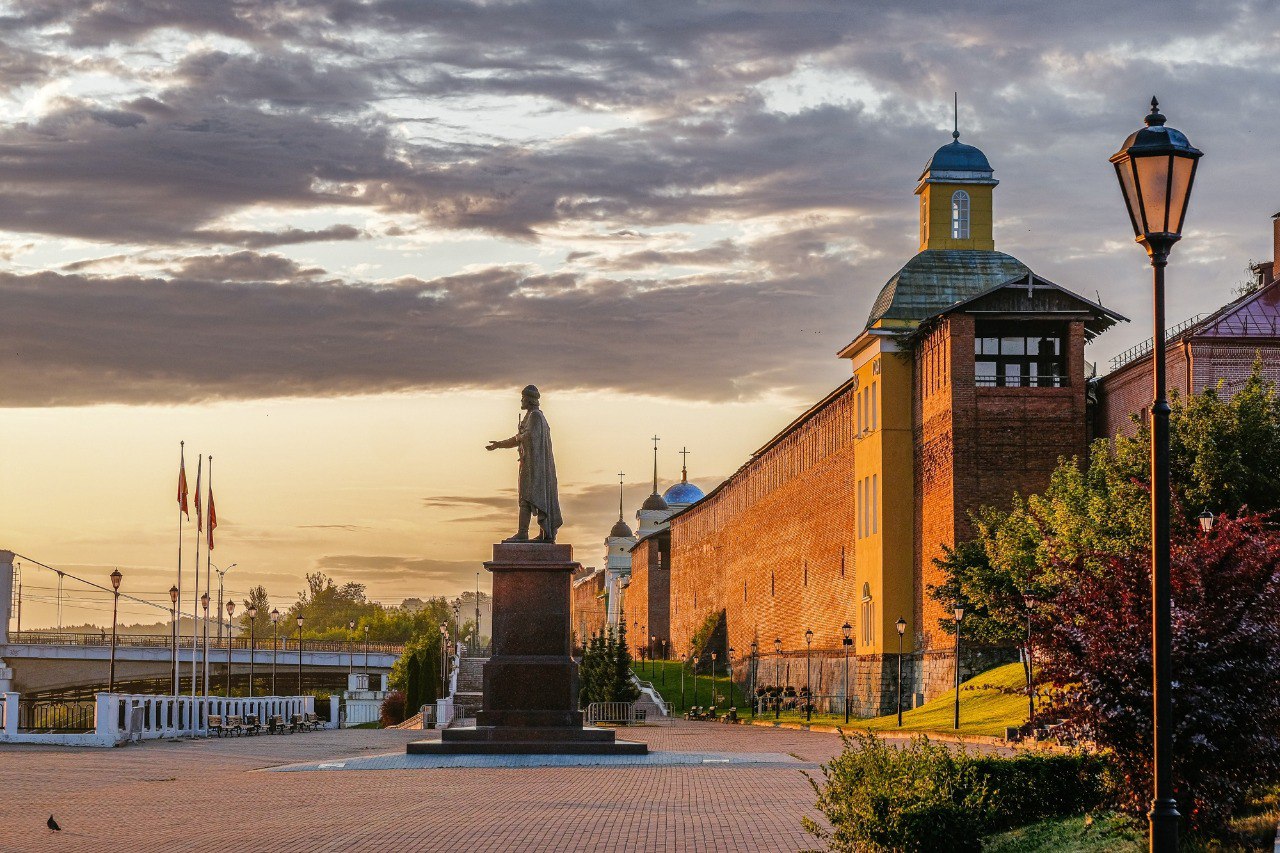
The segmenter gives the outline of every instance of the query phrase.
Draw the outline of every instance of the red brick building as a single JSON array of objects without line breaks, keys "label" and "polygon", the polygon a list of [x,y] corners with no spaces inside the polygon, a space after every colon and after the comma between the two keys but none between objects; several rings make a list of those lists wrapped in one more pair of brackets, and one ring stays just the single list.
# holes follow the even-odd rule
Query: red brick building
[{"label": "red brick building", "polygon": [[[1169,391],[1186,396],[1203,392],[1206,388],[1217,387],[1228,398],[1249,375],[1256,360],[1261,359],[1264,376],[1280,383],[1280,283],[1275,275],[1280,268],[1280,212],[1273,217],[1274,260],[1253,265],[1256,287],[1213,313],[1192,318],[1170,329],[1165,356]],[[1095,435],[1133,435],[1139,427],[1133,416],[1144,417],[1152,399],[1151,338],[1113,359],[1111,372],[1098,382]]]}]

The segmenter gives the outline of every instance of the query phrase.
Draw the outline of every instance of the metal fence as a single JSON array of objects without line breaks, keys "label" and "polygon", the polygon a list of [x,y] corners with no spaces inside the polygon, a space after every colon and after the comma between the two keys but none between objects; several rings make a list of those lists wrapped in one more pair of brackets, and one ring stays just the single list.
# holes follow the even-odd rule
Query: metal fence
[{"label": "metal fence", "polygon": [[638,714],[635,702],[596,702],[588,705],[584,715],[585,724],[609,723],[629,725],[644,721],[642,712]]},{"label": "metal fence", "polygon": [[[763,695],[755,697],[756,705],[756,714],[760,716],[784,713],[793,713],[806,714],[808,697],[800,695],[780,696]],[[812,698],[812,714],[842,715],[845,713],[845,695],[838,693],[832,694],[815,694]]]},{"label": "metal fence", "polygon": [[93,731],[95,727],[95,703],[91,701],[29,700],[20,700],[18,704],[18,730],[32,732],[80,732]]}]

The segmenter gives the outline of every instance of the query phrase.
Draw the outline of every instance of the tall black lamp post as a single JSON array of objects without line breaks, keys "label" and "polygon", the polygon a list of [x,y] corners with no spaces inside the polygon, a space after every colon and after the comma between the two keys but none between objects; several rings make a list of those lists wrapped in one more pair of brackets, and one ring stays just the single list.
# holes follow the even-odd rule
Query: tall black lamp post
[{"label": "tall black lamp post", "polygon": [[1166,398],[1165,285],[1164,274],[1171,248],[1180,239],[1187,205],[1201,152],[1180,132],[1167,126],[1154,97],[1144,127],[1131,134],[1110,161],[1114,165],[1137,241],[1148,253],[1153,270],[1153,402],[1151,411],[1152,557],[1152,631],[1154,743],[1154,792],[1149,816],[1151,852],[1172,853],[1177,847],[1179,814],[1173,794],[1172,765],[1173,734],[1172,723],[1169,440],[1170,407]]},{"label": "tall black lamp post", "polygon": [[210,602],[210,597],[207,591],[200,596],[204,630],[203,631],[204,636],[202,642],[202,693],[206,696],[210,695],[209,682],[208,622]]},{"label": "tall black lamp post", "polygon": [[841,626],[842,638],[842,643],[844,647],[844,661],[845,665],[844,670],[844,716],[846,725],[850,722],[849,677],[849,670],[850,650],[853,642],[851,637],[852,627],[847,621]]},{"label": "tall black lamp post", "polygon": [[256,650],[256,624],[257,606],[251,603],[247,611],[250,622],[250,656],[248,697],[253,699],[254,693],[254,669]]},{"label": "tall black lamp post", "polygon": [[356,623],[355,619],[350,619],[348,623],[349,634],[348,635],[348,683],[350,683],[350,679],[353,672],[354,642]]},{"label": "tall black lamp post", "polygon": [[302,696],[302,665],[303,643],[303,628],[304,618],[300,611],[296,619],[298,631],[297,684],[297,695]]},{"label": "tall black lamp post", "polygon": [[177,648],[178,644],[178,622],[177,605],[179,592],[175,584],[169,590],[171,601],[172,645],[171,660],[173,671],[173,693],[176,697],[179,692],[179,676]]},{"label": "tall black lamp post", "polygon": [[273,608],[270,614],[273,630],[273,650],[272,661],[271,696],[277,696],[276,678],[278,647],[278,624],[280,616],[278,609]]},{"label": "tall black lamp post", "polygon": [[112,635],[110,653],[108,693],[114,693],[116,662],[117,631],[118,611],[119,590],[122,579],[122,575],[118,569],[114,569],[110,576],[113,589],[113,614]]},{"label": "tall black lamp post", "polygon": [[366,689],[370,689],[368,681],[368,667],[370,626],[366,624],[364,627],[365,652],[364,650],[364,670]]},{"label": "tall black lamp post", "polygon": [[750,678],[751,694],[751,715],[754,720],[756,712],[756,706],[759,698],[757,693],[758,671],[758,643],[754,638],[750,644],[751,654],[751,674]]},{"label": "tall black lamp post", "polygon": [[1033,589],[1028,588],[1023,591],[1023,598],[1026,615],[1026,638],[1025,647],[1026,673],[1028,700],[1028,724],[1030,729],[1034,730],[1034,716],[1035,712],[1034,697],[1034,681],[1032,647],[1033,614],[1037,599]]},{"label": "tall black lamp post", "polygon": [[733,666],[735,655],[735,649],[731,646],[727,651],[727,664],[729,681],[730,697],[730,707],[736,709],[736,704],[734,698],[734,679]]},{"label": "tall black lamp post", "polygon": [[775,701],[775,719],[779,719],[782,696],[782,688],[780,682],[780,664],[782,645],[780,637],[775,639],[774,643],[775,649],[775,686],[778,691],[778,695]]},{"label": "tall black lamp post", "polygon": [[960,655],[961,633],[961,625],[965,608],[962,602],[957,601],[954,605],[953,612],[955,624],[955,695],[953,728],[958,730],[960,726],[960,695],[961,673]]},{"label": "tall black lamp post", "polygon": [[814,696],[811,684],[811,645],[813,634],[812,629],[807,629],[804,635],[806,646],[806,720],[811,722]]},{"label": "tall black lamp post", "polygon": [[231,682],[232,660],[232,618],[236,605],[234,600],[227,600],[225,605],[228,621],[227,627],[228,627],[226,652],[227,658],[226,683],[226,691],[225,696],[230,698]]},{"label": "tall black lamp post", "polygon": [[903,722],[902,717],[903,712],[902,691],[902,664],[904,653],[903,643],[907,624],[904,618],[901,617],[896,621],[895,626],[899,639],[899,652],[897,664],[897,724],[900,728]]}]

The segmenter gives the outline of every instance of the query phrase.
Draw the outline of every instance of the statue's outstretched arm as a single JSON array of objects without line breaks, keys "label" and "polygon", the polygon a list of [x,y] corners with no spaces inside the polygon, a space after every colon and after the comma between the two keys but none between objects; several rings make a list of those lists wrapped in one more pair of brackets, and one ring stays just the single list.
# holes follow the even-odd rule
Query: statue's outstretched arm
[{"label": "statue's outstretched arm", "polygon": [[492,450],[500,448],[511,448],[519,446],[521,440],[521,436],[518,432],[516,435],[504,440],[490,441],[486,447],[487,450]]}]

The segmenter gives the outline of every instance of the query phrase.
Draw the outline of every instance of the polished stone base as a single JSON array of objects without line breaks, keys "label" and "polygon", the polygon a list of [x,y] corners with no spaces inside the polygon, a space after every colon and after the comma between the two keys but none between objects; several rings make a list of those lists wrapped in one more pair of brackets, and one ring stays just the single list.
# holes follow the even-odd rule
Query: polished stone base
[{"label": "polished stone base", "polygon": [[482,726],[474,728],[446,729],[441,734],[443,739],[411,742],[407,746],[408,754],[431,755],[487,754],[526,755],[643,755],[648,753],[647,743],[616,741],[612,730],[595,728]]},{"label": "polished stone base", "polygon": [[410,742],[407,753],[433,755],[491,754],[646,755],[647,744],[616,741],[613,730],[583,727],[582,713],[578,710],[578,667],[571,654],[571,575],[580,566],[573,561],[571,545],[523,543],[495,543],[492,561],[483,564],[493,576],[493,654],[484,667],[482,709],[477,713],[475,728],[444,729],[440,740]]}]

